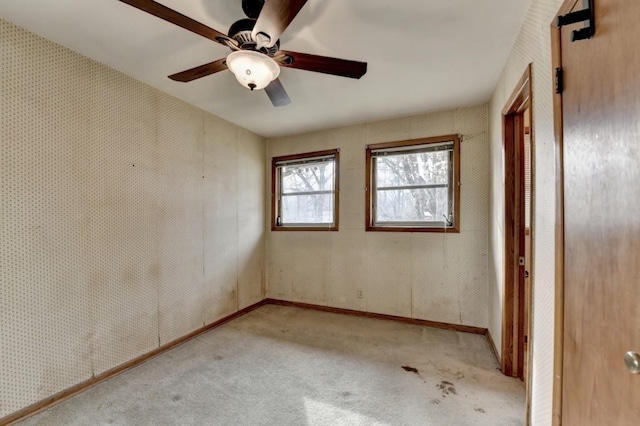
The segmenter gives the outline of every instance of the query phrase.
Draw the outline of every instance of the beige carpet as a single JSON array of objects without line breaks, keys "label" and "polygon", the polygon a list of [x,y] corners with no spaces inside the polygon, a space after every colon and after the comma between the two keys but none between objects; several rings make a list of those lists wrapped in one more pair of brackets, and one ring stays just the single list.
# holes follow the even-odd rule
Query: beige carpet
[{"label": "beige carpet", "polygon": [[377,425],[523,425],[525,414],[524,386],[519,381],[501,375],[484,337],[386,321],[268,305],[197,338],[132,370],[99,385],[25,421],[20,425]]}]

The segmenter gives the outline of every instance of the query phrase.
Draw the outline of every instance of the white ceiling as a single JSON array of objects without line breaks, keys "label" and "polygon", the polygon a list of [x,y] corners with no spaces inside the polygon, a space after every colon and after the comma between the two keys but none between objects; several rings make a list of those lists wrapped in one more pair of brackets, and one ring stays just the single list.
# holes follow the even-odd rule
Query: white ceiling
[{"label": "white ceiling", "polygon": [[[368,72],[360,81],[283,67],[280,78],[293,102],[288,106],[274,109],[265,93],[249,91],[238,84],[232,74],[226,71],[189,83],[172,82],[167,76],[226,56],[230,52],[225,47],[115,0],[0,0],[0,16],[33,32],[83,54],[183,100],[266,137],[273,137],[486,102],[490,97],[520,27],[530,0],[309,0],[281,38],[282,49],[368,62]],[[224,33],[234,21],[245,17],[239,0],[159,0],[163,4]]]}]

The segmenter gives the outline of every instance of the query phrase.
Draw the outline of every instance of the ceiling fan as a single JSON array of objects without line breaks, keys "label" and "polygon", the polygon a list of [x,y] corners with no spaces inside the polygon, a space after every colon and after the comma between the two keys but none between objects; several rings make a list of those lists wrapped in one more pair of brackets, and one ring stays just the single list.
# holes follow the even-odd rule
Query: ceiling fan
[{"label": "ceiling fan", "polygon": [[274,106],[288,105],[291,101],[283,86],[278,78],[281,66],[358,79],[367,72],[367,63],[295,52],[280,50],[279,38],[308,0],[242,0],[243,10],[248,18],[238,20],[230,28],[227,35],[215,30],[153,0],[118,0],[136,8],[228,47],[233,51],[225,58],[181,72],[169,76],[173,81],[188,82],[228,69],[233,72],[240,84],[253,91],[264,89]]}]

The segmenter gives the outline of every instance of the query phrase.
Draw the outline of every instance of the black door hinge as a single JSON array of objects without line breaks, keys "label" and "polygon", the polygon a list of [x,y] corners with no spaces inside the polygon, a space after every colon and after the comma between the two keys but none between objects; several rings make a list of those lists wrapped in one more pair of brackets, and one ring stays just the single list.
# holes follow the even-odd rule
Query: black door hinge
[{"label": "black door hinge", "polygon": [[555,93],[558,94],[562,94],[564,89],[564,76],[563,69],[559,67],[555,69]]}]

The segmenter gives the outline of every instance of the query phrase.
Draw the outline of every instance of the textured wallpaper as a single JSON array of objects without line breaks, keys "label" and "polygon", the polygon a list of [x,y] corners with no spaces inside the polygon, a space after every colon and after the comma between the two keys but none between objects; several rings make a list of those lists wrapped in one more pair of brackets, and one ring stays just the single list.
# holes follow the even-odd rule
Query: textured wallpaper
[{"label": "textured wallpaper", "polygon": [[501,343],[501,316],[503,264],[504,220],[504,189],[501,112],[528,64],[532,62],[533,106],[533,144],[534,216],[532,220],[534,228],[533,241],[534,249],[533,286],[533,336],[532,426],[551,425],[552,417],[554,316],[554,280],[555,184],[553,114],[550,25],[563,0],[532,0],[531,5],[491,100],[490,107],[491,185],[489,284],[490,298],[490,315],[489,328],[499,351]]},{"label": "textured wallpaper", "polygon": [[264,139],[0,19],[0,418],[129,360],[262,299],[265,246],[264,222],[265,152]]},{"label": "textured wallpaper", "polygon": [[[551,424],[553,360],[554,260],[554,218],[555,212],[552,91],[549,25],[562,0],[534,0],[489,104],[269,140],[266,163],[264,139],[184,103],[84,57],[0,20],[0,418],[133,358],[263,298],[267,279],[269,297],[452,323],[489,327],[500,350],[503,219],[503,185],[500,111],[528,63],[533,63],[534,212],[534,283],[532,425]],[[364,233],[364,152],[366,144],[448,134],[462,134],[461,234]],[[266,232],[271,156],[332,148],[341,149],[340,232]],[[265,242],[269,256],[265,275]]]},{"label": "textured wallpaper", "polygon": [[[340,232],[269,232],[267,245],[268,261],[268,296],[273,298],[457,324],[488,327],[488,210],[489,184],[488,107],[484,105],[382,121],[313,133],[268,140],[268,164],[270,181],[270,159],[275,156],[340,148]],[[460,234],[422,233],[365,232],[365,149],[367,144],[454,134],[461,134],[461,230]],[[362,291],[363,297],[357,298],[358,289]]]}]

